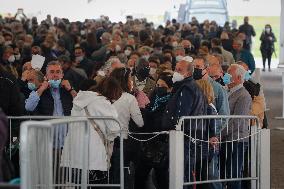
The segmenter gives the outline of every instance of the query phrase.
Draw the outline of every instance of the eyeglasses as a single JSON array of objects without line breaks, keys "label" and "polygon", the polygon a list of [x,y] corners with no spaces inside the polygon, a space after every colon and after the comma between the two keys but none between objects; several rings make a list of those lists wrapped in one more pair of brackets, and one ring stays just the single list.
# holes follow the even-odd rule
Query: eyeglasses
[{"label": "eyeglasses", "polygon": [[213,76],[209,76],[214,80],[215,80],[219,78],[221,76],[217,75],[211,75]]}]

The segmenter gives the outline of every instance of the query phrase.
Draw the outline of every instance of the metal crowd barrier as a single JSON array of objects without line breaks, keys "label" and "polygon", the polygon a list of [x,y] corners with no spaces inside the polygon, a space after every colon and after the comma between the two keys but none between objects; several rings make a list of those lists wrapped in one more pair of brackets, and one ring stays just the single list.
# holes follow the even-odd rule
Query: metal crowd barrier
[{"label": "metal crowd barrier", "polygon": [[[188,117],[182,117],[176,127],[176,131],[170,131],[170,189],[195,188],[211,187],[218,188],[233,188],[237,186],[254,189],[262,188],[266,188],[270,183],[263,184],[262,178],[263,172],[268,171],[262,169],[263,165],[269,168],[269,162],[263,159],[263,152],[268,152],[262,149],[262,140],[261,131],[257,118],[253,116],[190,116]],[[268,132],[266,138],[270,136]]]},{"label": "metal crowd barrier", "polygon": [[[111,187],[124,188],[123,149],[123,138],[120,136],[120,184],[111,184],[109,170],[110,166],[106,153],[106,149],[97,133],[90,124],[88,118],[95,120],[97,125],[106,124],[108,128],[103,128],[108,135],[110,140],[114,139],[115,135],[120,135],[122,134],[118,120],[111,117],[57,117],[61,119],[57,119],[42,121],[26,121],[21,124],[20,139],[20,153],[21,175],[21,188],[25,189],[38,188],[74,188]],[[32,119],[46,119],[55,117],[29,117]],[[108,129],[115,127],[117,132]],[[113,148],[108,144],[107,149]]]},{"label": "metal crowd barrier", "polygon": [[[167,132],[143,133],[129,133],[129,137],[140,142],[147,142],[162,134],[169,134],[170,165],[169,167],[170,189],[194,188],[212,184],[223,187],[236,183],[247,185],[252,189],[257,188],[265,189],[270,187],[270,129],[260,130],[257,118],[252,116],[191,116],[181,118],[175,130]],[[87,186],[108,187],[124,187],[123,153],[123,144],[122,137],[120,137],[120,170],[120,184],[110,184],[109,179],[109,172],[107,172],[107,184],[93,184],[89,183],[88,170],[84,169],[78,171],[67,167],[62,167],[61,158],[65,147],[73,147],[64,143],[63,148],[57,139],[55,143],[53,138],[58,138],[59,134],[55,128],[65,126],[68,128],[62,131],[67,136],[70,130],[70,125],[77,123],[81,123],[78,127],[86,134],[91,127],[86,127],[87,117],[79,117],[27,116],[25,117],[9,117],[10,121],[10,127],[20,120],[39,120],[54,119],[51,121],[37,121],[25,122],[21,127],[23,134],[30,137],[21,137],[21,153],[25,153],[26,159],[22,159],[21,164],[22,186],[33,183],[36,187],[25,187],[28,188],[83,188]],[[234,154],[234,150],[230,152],[227,150],[233,148],[235,143],[239,146],[240,154],[235,162],[230,160]],[[87,144],[82,146],[82,152],[77,155],[84,154],[85,146],[91,147]],[[210,143],[211,136],[215,136],[219,139]],[[151,137],[141,138],[136,136],[145,134]],[[15,140],[13,132],[11,132],[11,142]],[[89,160],[86,158],[87,165],[84,164],[84,168],[88,166]],[[104,119],[106,118],[88,117],[95,119]],[[211,126],[211,133],[207,130]],[[242,137],[241,133],[248,133]],[[26,140],[24,147],[22,140]]]}]

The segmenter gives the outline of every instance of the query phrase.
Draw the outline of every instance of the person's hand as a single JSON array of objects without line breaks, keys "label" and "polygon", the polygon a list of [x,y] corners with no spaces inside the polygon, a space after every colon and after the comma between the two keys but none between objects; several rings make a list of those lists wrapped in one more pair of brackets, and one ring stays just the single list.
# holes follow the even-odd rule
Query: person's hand
[{"label": "person's hand", "polygon": [[215,147],[219,147],[218,146],[219,139],[216,137],[211,137],[209,140],[210,145],[215,148]]},{"label": "person's hand", "polygon": [[269,35],[269,40],[272,41],[274,39],[270,36]]},{"label": "person's hand", "polygon": [[46,81],[44,81],[40,86],[37,91],[38,95],[41,96],[44,91],[50,87],[50,84]]},{"label": "person's hand", "polygon": [[77,95],[77,92],[73,89],[69,81],[67,80],[62,80],[61,85],[63,88],[69,92],[70,92],[70,93],[74,99]]},{"label": "person's hand", "polygon": [[62,80],[61,85],[61,86],[67,90],[68,91],[69,91],[73,88],[72,87],[69,81],[67,80]]},{"label": "person's hand", "polygon": [[30,71],[29,70],[25,70],[22,74],[21,80],[23,81],[27,81]]}]

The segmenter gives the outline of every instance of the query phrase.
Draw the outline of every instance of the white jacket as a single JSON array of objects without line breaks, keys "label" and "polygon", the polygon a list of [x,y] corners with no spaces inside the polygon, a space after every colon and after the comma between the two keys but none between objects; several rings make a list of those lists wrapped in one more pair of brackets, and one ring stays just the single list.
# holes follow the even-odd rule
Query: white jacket
[{"label": "white jacket", "polygon": [[[91,116],[110,116],[116,118],[118,117],[117,111],[107,99],[103,96],[99,96],[96,92],[88,91],[80,91],[74,99],[73,102],[73,107],[71,113],[72,116],[86,116],[85,108],[86,106]],[[68,133],[65,139],[64,144],[61,161],[61,167],[67,167],[83,169],[83,164],[84,128],[84,123],[75,123],[70,125],[68,129]],[[88,170],[96,170],[107,171],[107,157],[105,147],[101,139],[95,130],[90,121],[89,124],[89,150],[85,148],[89,153]],[[101,130],[109,140],[113,141],[115,137],[119,136],[118,132],[120,129],[118,122],[107,120],[95,120],[96,124]],[[106,133],[112,133],[115,132],[115,134],[109,135]]]},{"label": "white jacket", "polygon": [[[118,120],[122,129],[125,131],[128,131],[129,127],[129,123],[131,117],[138,127],[142,127],[144,124],[144,123],[141,112],[139,108],[138,103],[135,97],[132,95],[126,92],[124,92],[118,100],[113,103],[113,105],[116,109],[118,113]],[[127,134],[122,134],[123,138],[127,140],[128,136]]]}]

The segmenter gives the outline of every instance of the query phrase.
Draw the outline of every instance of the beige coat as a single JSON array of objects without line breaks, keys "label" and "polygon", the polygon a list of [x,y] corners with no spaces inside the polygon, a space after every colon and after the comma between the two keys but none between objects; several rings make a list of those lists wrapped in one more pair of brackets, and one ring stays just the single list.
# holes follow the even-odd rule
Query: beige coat
[{"label": "beige coat", "polygon": [[[264,97],[262,96],[258,96],[254,97],[254,98],[252,102],[251,113],[250,111],[251,115],[257,116],[259,120],[259,125],[261,129],[263,127],[263,123],[265,108]],[[252,123],[253,125],[256,123]]]}]

